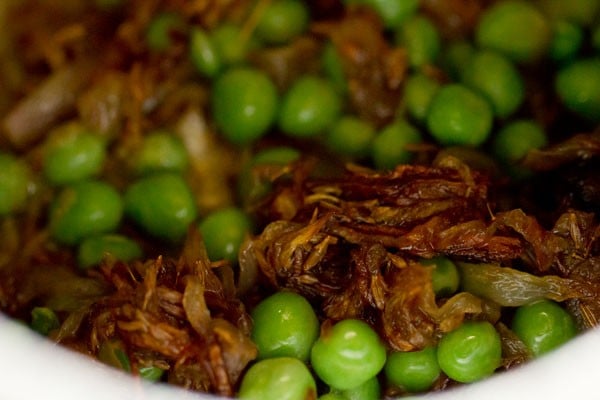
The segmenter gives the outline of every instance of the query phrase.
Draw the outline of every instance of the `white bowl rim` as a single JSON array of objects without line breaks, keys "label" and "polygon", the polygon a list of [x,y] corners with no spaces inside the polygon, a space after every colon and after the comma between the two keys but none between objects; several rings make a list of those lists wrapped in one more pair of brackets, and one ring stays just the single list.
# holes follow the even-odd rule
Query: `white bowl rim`
[{"label": "white bowl rim", "polygon": [[[127,375],[43,338],[25,326],[0,314],[0,377],[0,400],[105,400],[203,400],[224,398],[192,392],[165,384],[155,384]],[[476,383],[462,386],[443,392],[416,397],[437,400],[470,400],[543,399],[588,398],[597,387],[598,373],[598,357],[600,353],[600,329],[594,329],[584,333],[555,351],[527,364]]]}]

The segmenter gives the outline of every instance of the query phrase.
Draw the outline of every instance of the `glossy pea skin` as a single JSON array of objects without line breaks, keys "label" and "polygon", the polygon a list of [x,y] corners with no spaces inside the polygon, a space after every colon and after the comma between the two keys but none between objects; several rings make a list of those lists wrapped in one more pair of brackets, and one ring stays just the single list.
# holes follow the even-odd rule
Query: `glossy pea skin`
[{"label": "glossy pea skin", "polygon": [[174,242],[179,241],[187,232],[188,226],[197,218],[197,210],[194,197],[188,185],[181,175],[171,173],[158,173],[140,178],[129,185],[124,196],[125,212],[128,217],[152,236]]},{"label": "glossy pea skin", "polygon": [[480,51],[472,57],[462,76],[463,83],[482,94],[491,103],[494,114],[501,119],[506,118],[515,112],[521,105],[525,97],[525,86],[520,73],[510,60],[499,53],[492,51]]},{"label": "glossy pea skin", "polygon": [[164,12],[156,15],[150,22],[146,30],[146,42],[150,50],[158,52],[167,50],[172,45],[172,39],[171,37],[172,33],[176,31],[183,32],[185,24],[181,16],[175,13],[168,12]]},{"label": "glossy pea skin", "polygon": [[45,307],[34,307],[31,312],[31,328],[35,331],[44,336],[47,336],[51,331],[60,327],[60,322],[57,316],[52,309]]},{"label": "glossy pea skin", "polygon": [[386,359],[386,349],[376,332],[366,323],[360,320],[352,319],[347,319],[321,329],[321,334],[313,346],[311,352],[311,363],[315,372],[319,378],[333,388],[342,391],[358,387],[378,374],[384,366]]},{"label": "glossy pea skin", "polygon": [[583,58],[575,61],[558,71],[555,77],[555,89],[560,99],[567,108],[578,115],[592,122],[596,122],[600,121],[600,59],[594,58]]},{"label": "glossy pea skin", "polygon": [[319,321],[310,303],[301,295],[288,291],[282,291],[274,294],[261,301],[254,309],[251,314],[254,324],[251,337],[258,348],[258,359],[280,357],[293,357],[303,361],[308,361],[313,344],[319,335]]},{"label": "glossy pea skin", "polygon": [[549,22],[542,12],[529,2],[521,0],[509,0],[499,2],[486,9],[479,20],[475,34],[477,44],[482,48],[490,49],[498,51],[517,63],[528,63],[536,61],[546,53],[551,39],[551,30]]},{"label": "glossy pea skin", "polygon": [[338,119],[342,105],[341,100],[338,93],[330,82],[317,76],[307,75],[297,79],[288,90],[283,97],[278,119],[278,125],[285,135],[296,137],[308,137],[317,135],[321,133]]},{"label": "glossy pea skin", "polygon": [[444,335],[438,345],[437,357],[440,368],[447,376],[456,381],[464,383],[474,382],[489,376],[500,366],[502,353],[500,336],[492,324],[486,321],[467,321],[454,330]]},{"label": "glossy pea skin", "polygon": [[428,390],[442,373],[437,360],[437,352],[435,347],[428,347],[421,350],[406,352],[393,352],[389,354],[384,368],[385,376],[389,382],[409,392],[415,393]]},{"label": "glossy pea skin", "polygon": [[259,361],[252,365],[245,374],[242,380],[238,395],[238,398],[248,400],[304,400],[316,397],[316,383],[311,373],[303,362],[295,358],[289,357],[278,357]]},{"label": "glossy pea skin", "polygon": [[420,122],[424,121],[425,119],[432,99],[437,92],[441,85],[438,81],[421,73],[417,73],[412,75],[406,80],[404,88],[404,99],[407,110],[411,117]]},{"label": "glossy pea skin", "polygon": [[486,141],[491,131],[493,120],[493,113],[490,105],[483,97],[461,84],[448,84],[439,89],[430,104],[426,120],[427,126],[432,136],[441,144],[446,146],[453,145],[478,146]]},{"label": "glossy pea skin", "polygon": [[441,40],[436,27],[429,19],[421,15],[418,15],[411,18],[400,25],[396,32],[395,41],[397,45],[406,48],[409,62],[412,67],[419,67],[428,64],[434,63],[440,53],[441,45]]},{"label": "glossy pea skin", "polygon": [[269,44],[284,44],[303,33],[307,28],[309,20],[309,12],[305,2],[298,0],[274,0],[268,6],[263,13],[256,27],[255,34],[261,40]]},{"label": "glossy pea skin", "polygon": [[344,115],[337,120],[325,134],[325,142],[330,149],[338,154],[353,158],[363,158],[369,154],[372,141],[376,134],[375,127],[365,120],[353,115]]},{"label": "glossy pea skin", "polygon": [[93,236],[85,238],[78,246],[77,257],[78,266],[83,269],[86,269],[100,264],[103,259],[108,255],[114,258],[125,262],[141,258],[144,253],[138,243],[126,236],[117,234],[105,234],[103,235]]},{"label": "glossy pea skin", "polygon": [[539,356],[548,352],[562,345],[574,337],[577,333],[577,328],[574,319],[568,312],[555,302],[548,300],[543,300],[517,308],[512,323],[512,329],[517,336],[522,340],[534,356]]},{"label": "glossy pea skin", "polygon": [[422,141],[421,135],[418,129],[406,121],[399,119],[384,127],[374,138],[371,147],[371,153],[374,165],[377,169],[384,170],[392,170],[398,165],[408,163],[413,158],[413,154],[409,146]]},{"label": "glossy pea skin", "polygon": [[142,143],[133,156],[133,167],[136,173],[140,175],[157,172],[183,172],[188,164],[188,158],[186,150],[180,139],[166,131],[155,131],[144,136]]},{"label": "glossy pea skin", "polygon": [[123,212],[123,202],[119,193],[109,184],[99,181],[92,180],[79,182],[63,188],[57,195],[50,206],[49,215],[49,226],[51,236],[60,243],[68,245],[75,245],[87,237],[114,231],[119,226]]},{"label": "glossy pea skin", "polygon": [[250,219],[240,208],[230,207],[214,211],[203,218],[199,225],[209,258],[214,261],[226,259],[233,263],[237,263],[237,258],[239,249],[246,235],[250,234],[252,229],[252,224]]},{"label": "glossy pea skin", "polygon": [[20,209],[26,202],[28,195],[28,188],[31,181],[31,171],[27,164],[22,160],[9,153],[4,153],[0,152],[0,216],[7,215]]},{"label": "glossy pea skin", "polygon": [[198,72],[203,76],[209,78],[215,78],[221,70],[222,64],[221,59],[208,33],[204,30],[198,27],[191,28],[189,39],[189,56],[192,63]]},{"label": "glossy pea skin", "polygon": [[103,139],[89,131],[79,123],[69,123],[58,128],[51,132],[44,146],[43,173],[47,180],[53,184],[58,185],[68,184],[92,177],[98,174],[102,168],[106,155],[105,145]]},{"label": "glossy pea skin", "polygon": [[458,270],[455,264],[449,259],[443,256],[435,257],[434,258],[421,260],[421,264],[433,269],[432,270],[432,284],[435,294],[442,297],[451,295],[457,291],[460,283],[460,278]]},{"label": "glossy pea skin", "polygon": [[277,90],[274,84],[266,74],[258,70],[250,68],[235,68],[225,72],[216,79],[213,87],[211,100],[214,119],[219,129],[228,140],[237,145],[247,145],[267,133],[276,117],[278,98]]}]

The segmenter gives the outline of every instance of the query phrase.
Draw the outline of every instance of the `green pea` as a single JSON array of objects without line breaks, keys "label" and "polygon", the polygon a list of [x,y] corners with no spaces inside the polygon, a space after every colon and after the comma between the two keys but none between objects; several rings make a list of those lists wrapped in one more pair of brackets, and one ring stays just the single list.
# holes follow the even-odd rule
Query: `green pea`
[{"label": "green pea", "polygon": [[72,183],[95,176],[101,171],[106,155],[105,144],[101,137],[88,131],[80,123],[68,123],[51,132],[44,148],[43,172],[48,181],[57,185],[62,185]]},{"label": "green pea", "polygon": [[233,263],[237,263],[238,251],[246,235],[250,234],[252,225],[250,218],[244,212],[237,208],[232,207],[218,210],[213,212],[208,215],[200,222],[199,227],[202,234],[209,258],[214,261],[223,259],[231,261]]},{"label": "green pea", "polygon": [[583,29],[578,25],[565,20],[555,21],[554,26],[553,35],[549,50],[550,56],[554,61],[561,62],[566,62],[572,60],[576,57],[583,45],[585,35]]},{"label": "green pea", "polygon": [[271,190],[271,183],[268,177],[253,173],[253,169],[257,167],[278,166],[282,167],[297,160],[300,156],[300,152],[294,148],[281,146],[265,149],[255,154],[252,158],[243,168],[238,178],[238,191],[244,204],[263,197]]},{"label": "green pea", "polygon": [[377,375],[358,386],[353,388],[341,391],[339,393],[342,399],[349,400],[381,400],[381,390],[379,381]]},{"label": "green pea", "polygon": [[596,53],[600,52],[600,24],[596,26],[592,29],[591,35],[591,44]]},{"label": "green pea", "polygon": [[98,359],[102,362],[115,368],[120,369],[126,372],[131,372],[131,364],[124,345],[120,340],[114,339],[110,339],[101,343],[98,352]]},{"label": "green pea", "polygon": [[567,108],[580,116],[593,122],[600,122],[600,59],[594,58],[586,58],[577,60],[557,72],[555,79],[555,89],[559,97]]},{"label": "green pea", "polygon": [[225,72],[215,80],[212,92],[212,99],[213,116],[218,127],[227,139],[233,143],[240,145],[247,145],[267,133],[276,117],[278,98],[276,87],[267,75],[259,70],[247,68],[237,68]]},{"label": "green pea", "polygon": [[431,259],[422,259],[420,263],[431,268],[432,268],[432,283],[433,289],[437,296],[443,297],[451,295],[457,291],[460,281],[460,277],[456,265],[448,258],[441,256],[439,257],[435,257]]},{"label": "green pea", "polygon": [[493,119],[492,109],[486,100],[476,93],[461,84],[447,84],[439,89],[431,102],[426,121],[431,134],[442,146],[455,145],[478,146],[487,140],[492,127]]},{"label": "green pea", "polygon": [[407,111],[414,119],[420,122],[424,121],[426,117],[432,99],[440,87],[440,83],[437,81],[421,73],[417,73],[412,75],[406,80],[404,88],[404,99]]},{"label": "green pea", "polygon": [[369,6],[378,13],[386,28],[393,28],[399,26],[410,17],[415,14],[419,6],[419,0],[404,0],[400,1],[396,0],[346,0],[345,3],[350,4],[363,4]]},{"label": "green pea", "polygon": [[[495,136],[492,145],[493,151],[497,159],[501,161],[511,168],[517,168],[516,164],[531,150],[543,147],[547,144],[547,137],[543,127],[537,122],[533,120],[521,119],[512,121],[500,129]],[[511,169],[514,174],[519,175],[518,169]],[[526,173],[522,169],[521,174]]]},{"label": "green pea", "polygon": [[406,48],[408,55],[409,64],[413,67],[419,67],[426,64],[430,64],[434,63],[440,53],[441,45],[441,40],[436,27],[428,18],[422,15],[418,15],[411,18],[400,25],[396,32],[395,40],[396,44]]},{"label": "green pea", "polygon": [[523,101],[525,96],[525,86],[521,75],[512,62],[499,53],[492,51],[482,51],[477,53],[472,57],[463,74],[463,81],[466,85],[482,94],[491,104],[495,115],[500,118],[505,118],[511,115],[519,108]]},{"label": "green pea", "polygon": [[441,56],[441,65],[454,80],[461,80],[463,72],[470,63],[472,58],[476,51],[472,43],[466,40],[454,40],[444,46],[442,55]]},{"label": "green pea", "polygon": [[144,137],[140,147],[133,156],[133,167],[136,173],[140,175],[157,172],[183,172],[186,168],[188,164],[188,159],[187,152],[181,140],[170,133],[166,131],[154,131]]},{"label": "green pea", "polygon": [[440,368],[448,377],[458,382],[467,383],[476,381],[489,376],[500,366],[502,353],[500,336],[492,324],[486,321],[469,321],[443,336],[438,345],[437,357]]},{"label": "green pea", "polygon": [[175,242],[180,240],[187,232],[189,225],[196,219],[197,211],[194,197],[188,185],[180,175],[171,173],[160,173],[143,177],[131,183],[127,189],[124,198],[126,215],[130,218],[139,226],[153,236]]},{"label": "green pea", "polygon": [[369,154],[371,143],[376,134],[375,127],[368,122],[354,115],[344,115],[337,120],[334,124],[325,134],[325,141],[329,148],[339,154],[354,158],[363,158]]},{"label": "green pea", "polygon": [[563,0],[537,0],[538,8],[555,20],[566,20],[581,26],[588,27],[596,21],[600,13],[600,0],[571,0],[567,1]]},{"label": "green pea", "polygon": [[407,163],[413,159],[413,152],[409,146],[422,142],[421,134],[414,126],[403,120],[397,120],[382,129],[373,140],[371,150],[373,162],[376,168],[382,170],[392,170],[398,165]]},{"label": "green pea", "polygon": [[384,370],[387,380],[391,383],[409,392],[420,392],[428,390],[440,376],[441,370],[438,364],[437,357],[437,352],[435,347],[428,347],[422,350],[406,352],[392,352],[388,357]]},{"label": "green pea", "polygon": [[9,153],[4,153],[0,152],[0,216],[6,215],[21,209],[26,202],[28,195],[32,174],[30,169],[26,163],[22,160]]},{"label": "green pea", "polygon": [[47,336],[51,331],[60,328],[60,322],[57,315],[50,308],[44,307],[34,307],[31,312],[31,328],[42,335]]},{"label": "green pea", "polygon": [[255,40],[251,37],[246,38],[242,35],[241,26],[231,23],[223,23],[215,28],[209,33],[209,37],[223,66],[231,66],[245,63],[247,56],[251,50],[257,47]]},{"label": "green pea", "polygon": [[341,393],[337,392],[331,392],[318,397],[318,400],[346,400],[346,398]]},{"label": "green pea", "polygon": [[322,330],[320,336],[314,344],[311,351],[311,364],[318,377],[333,388],[340,390],[356,388],[378,374],[384,366],[386,359],[386,349],[376,332],[367,324],[361,320],[351,319],[346,319]]},{"label": "green pea", "polygon": [[577,333],[577,328],[574,320],[572,316],[558,304],[549,300],[543,300],[534,303],[519,307],[516,311],[512,323],[512,329],[517,336],[524,342],[527,347],[535,356],[539,356],[548,352],[562,345],[574,337]]},{"label": "green pea", "polygon": [[202,28],[195,27],[190,31],[189,46],[189,56],[192,63],[198,72],[205,77],[212,78],[216,77],[221,70],[222,63],[219,55],[210,37]]},{"label": "green pea", "polygon": [[316,397],[316,384],[314,379],[305,364],[296,358],[288,357],[279,357],[259,361],[251,366],[245,374],[242,380],[238,395],[239,399],[254,400],[304,400]]},{"label": "green pea", "polygon": [[184,32],[185,24],[181,16],[175,13],[167,12],[162,12],[153,17],[148,26],[146,32],[146,41],[149,49],[153,51],[159,52],[167,50],[172,44],[172,32]]},{"label": "green pea", "polygon": [[323,48],[321,58],[321,62],[324,74],[334,86],[339,93],[343,94],[347,92],[347,82],[342,61],[335,46],[331,41],[327,41]]},{"label": "green pea", "polygon": [[120,194],[109,184],[99,181],[82,181],[63,188],[57,195],[50,207],[49,216],[50,235],[59,242],[68,245],[75,245],[87,237],[110,232],[115,230],[119,226],[123,211],[123,206]]},{"label": "green pea", "polygon": [[476,41],[480,47],[495,50],[505,55],[512,60],[519,63],[526,63],[536,61],[547,51],[551,38],[551,29],[548,21],[541,11],[527,1],[517,0],[508,0],[496,3],[484,11],[479,20],[475,33]]},{"label": "green pea", "polygon": [[254,155],[250,163],[252,166],[272,164],[277,165],[284,165],[296,161],[300,157],[301,153],[296,149],[290,147],[281,146],[269,148],[262,150]]},{"label": "green pea", "polygon": [[303,361],[307,361],[310,355],[311,347],[319,335],[319,321],[310,303],[302,296],[293,292],[284,291],[273,294],[261,301],[251,313],[254,324],[251,337],[258,348],[258,359],[281,357],[294,357]]},{"label": "green pea", "polygon": [[143,254],[141,247],[136,241],[125,236],[117,234],[106,234],[102,235],[86,237],[79,245],[77,255],[78,264],[80,268],[86,269],[100,264],[105,257],[109,255],[115,259],[120,260],[125,262],[141,258]]},{"label": "green pea", "polygon": [[275,0],[271,2],[262,15],[256,27],[255,33],[259,39],[270,44],[284,44],[303,33],[307,28],[309,20],[309,12],[305,3],[298,0]]},{"label": "green pea", "polygon": [[94,0],[94,5],[98,8],[105,11],[111,11],[123,5],[123,0]]},{"label": "green pea", "polygon": [[298,78],[284,95],[279,113],[278,124],[282,131],[289,136],[300,137],[306,137],[318,135],[335,122],[340,114],[342,103],[338,93],[330,82],[317,76],[308,75]]}]

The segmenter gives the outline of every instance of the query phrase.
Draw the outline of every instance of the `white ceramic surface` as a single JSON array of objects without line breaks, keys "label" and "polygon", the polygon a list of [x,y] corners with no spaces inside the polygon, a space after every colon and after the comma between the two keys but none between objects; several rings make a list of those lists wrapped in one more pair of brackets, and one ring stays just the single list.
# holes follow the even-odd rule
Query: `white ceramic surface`
[{"label": "white ceramic surface", "polygon": [[[27,328],[0,315],[0,400],[191,400],[214,399],[214,397],[200,395],[162,384],[153,384],[139,380],[54,344],[32,332]],[[600,330],[596,329],[584,334],[552,353],[520,368],[493,377],[478,383],[464,386],[444,393],[426,396],[428,400],[503,400],[514,399],[533,400],[537,399],[552,400],[600,399],[597,389],[600,378]]]}]

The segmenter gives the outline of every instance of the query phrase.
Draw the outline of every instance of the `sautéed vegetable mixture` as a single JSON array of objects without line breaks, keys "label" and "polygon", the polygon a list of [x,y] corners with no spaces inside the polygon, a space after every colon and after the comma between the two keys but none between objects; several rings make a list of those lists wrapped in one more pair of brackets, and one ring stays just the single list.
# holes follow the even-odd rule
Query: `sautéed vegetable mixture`
[{"label": "saut\u00e9ed vegetable mixture", "polygon": [[600,1],[594,0],[305,0],[26,0],[5,2],[1,12],[6,23],[0,46],[0,287],[0,310],[55,342],[138,377],[212,394],[246,399],[382,399],[442,390],[474,382],[540,357],[598,323],[600,316],[600,131]]}]

